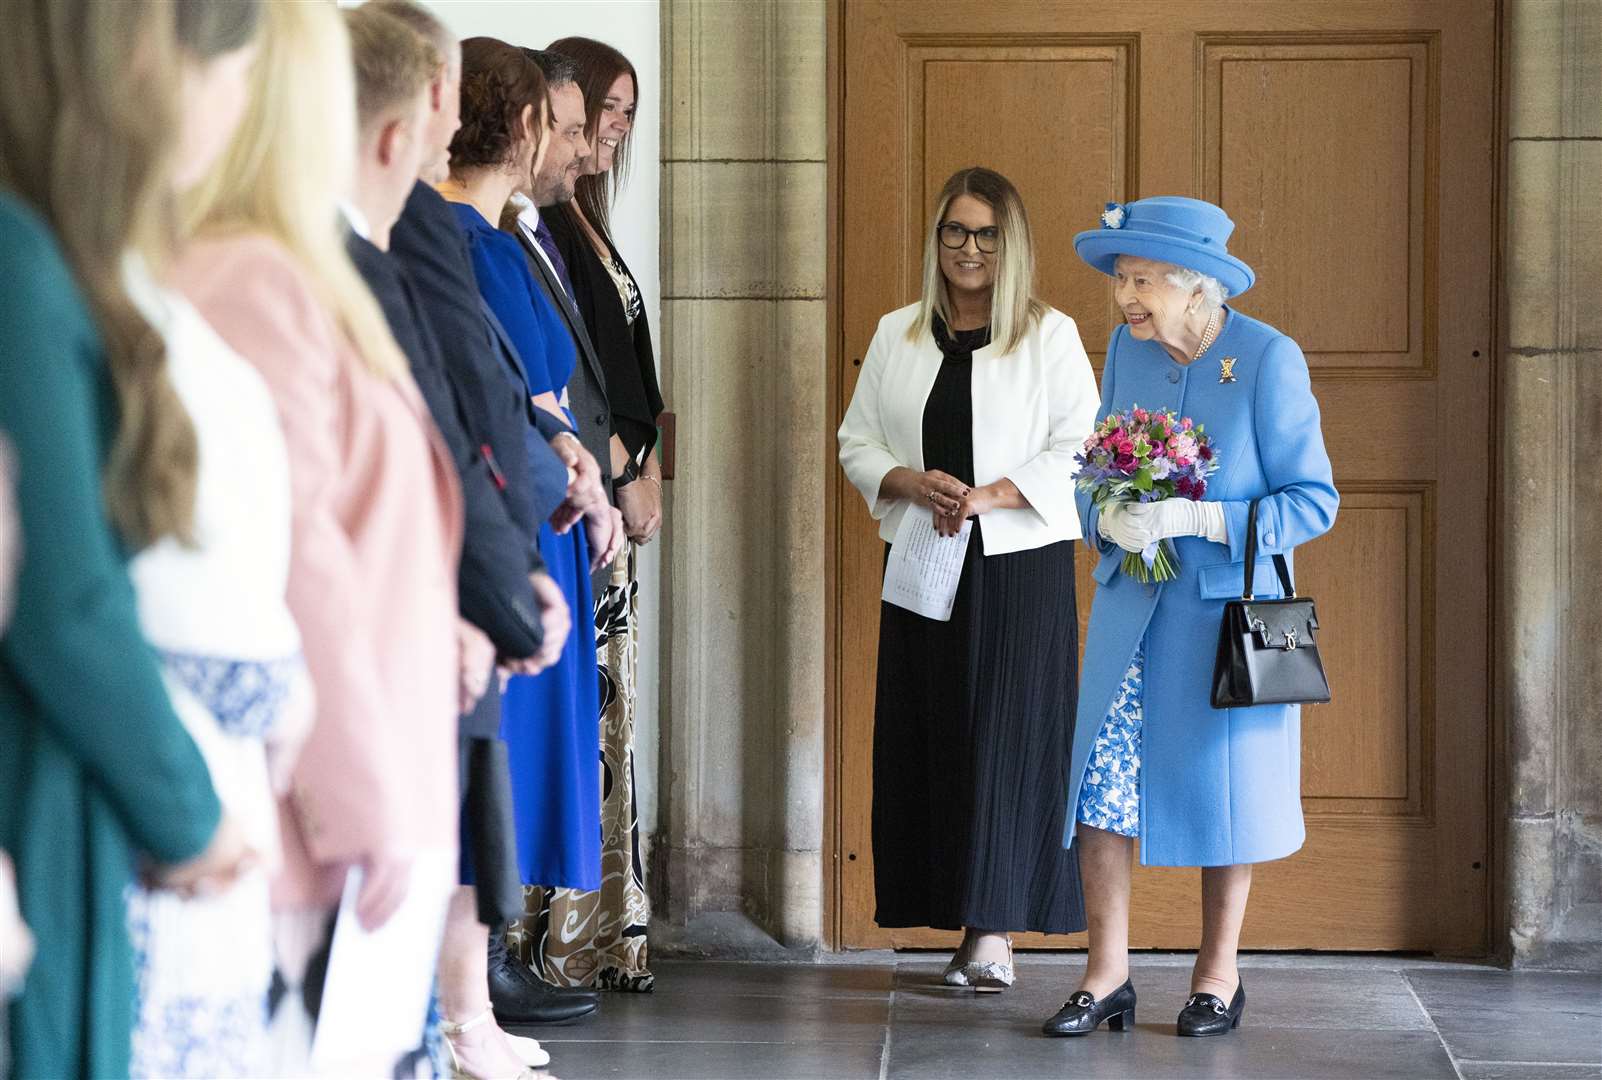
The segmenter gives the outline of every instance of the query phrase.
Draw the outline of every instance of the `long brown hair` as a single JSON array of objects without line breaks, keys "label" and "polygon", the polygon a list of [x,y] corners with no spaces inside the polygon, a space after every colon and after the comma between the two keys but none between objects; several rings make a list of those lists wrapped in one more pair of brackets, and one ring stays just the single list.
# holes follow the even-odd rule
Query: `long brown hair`
[{"label": "long brown hair", "polygon": [[[596,39],[575,36],[560,39],[548,45],[548,50],[568,57],[574,61],[578,69],[577,83],[582,90],[586,115],[585,133],[594,153],[604,103],[617,79],[626,73],[633,84],[636,110],[639,106],[639,80],[634,66],[622,52]],[[629,131],[620,141],[608,174],[584,174],[577,179],[574,200],[590,224],[605,237],[610,235],[609,215],[611,207],[626,183],[633,130],[632,122]]]},{"label": "long brown hair", "polygon": [[30,204],[50,224],[98,325],[119,407],[118,428],[106,465],[104,495],[111,520],[128,546],[137,549],[167,535],[187,537],[192,524],[198,453],[194,429],[168,378],[164,341],[139,313],[125,291],[121,260],[135,247],[159,257],[168,240],[161,226],[167,159],[176,122],[174,5],[156,0],[8,0],[0,43],[0,185]]}]

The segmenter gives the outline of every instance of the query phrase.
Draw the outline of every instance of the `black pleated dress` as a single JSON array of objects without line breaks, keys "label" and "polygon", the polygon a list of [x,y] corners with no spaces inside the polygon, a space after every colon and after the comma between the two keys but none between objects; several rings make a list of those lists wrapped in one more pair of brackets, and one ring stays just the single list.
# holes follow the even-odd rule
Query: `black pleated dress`
[{"label": "black pleated dress", "polygon": [[[1077,629],[1073,541],[988,558],[983,555],[983,518],[975,521],[950,622],[937,621],[882,603],[874,739],[873,838],[877,923],[884,927],[977,928],[1000,931],[1076,932],[1086,925],[1076,854],[1064,849],[1069,762],[1077,700]],[[922,432],[924,464],[973,485],[971,370],[973,351],[988,343],[988,330],[949,334],[937,317],[935,335],[946,357],[924,408]]]}]

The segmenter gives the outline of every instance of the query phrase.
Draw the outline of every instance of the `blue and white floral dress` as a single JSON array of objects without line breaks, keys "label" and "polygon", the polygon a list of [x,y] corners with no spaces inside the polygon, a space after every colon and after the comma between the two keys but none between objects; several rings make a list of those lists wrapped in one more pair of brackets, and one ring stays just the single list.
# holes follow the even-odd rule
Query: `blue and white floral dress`
[{"label": "blue and white floral dress", "polygon": [[288,459],[273,400],[259,375],[179,296],[156,285],[137,261],[126,270],[130,293],[167,344],[169,376],[196,429],[199,463],[192,545],[168,538],[139,554],[130,565],[143,631],[159,655],[173,707],[200,748],[225,811],[260,857],[257,865],[224,891],[191,897],[134,886],[128,893],[128,921],[135,954],[136,993],[131,1071],[135,1077],[226,1077],[260,1075],[266,1067],[267,1001],[273,969],[269,880],[278,860],[277,808],[268,762],[283,770],[310,723],[312,701],[297,629],[285,602],[290,550],[290,496]]},{"label": "blue and white floral dress", "polygon": [[1087,762],[1077,810],[1077,820],[1082,824],[1128,837],[1137,837],[1140,831],[1140,803],[1139,790],[1143,720],[1142,686],[1144,671],[1144,651],[1142,647],[1137,649],[1092,746]]}]

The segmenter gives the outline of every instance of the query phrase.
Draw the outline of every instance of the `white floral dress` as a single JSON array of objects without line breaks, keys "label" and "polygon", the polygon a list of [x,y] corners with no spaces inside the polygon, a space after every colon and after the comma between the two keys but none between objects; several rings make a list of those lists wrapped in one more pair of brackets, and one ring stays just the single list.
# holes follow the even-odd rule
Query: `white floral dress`
[{"label": "white floral dress", "polygon": [[1140,777],[1143,719],[1142,689],[1144,654],[1143,646],[1137,649],[1120,685],[1088,757],[1077,810],[1077,820],[1083,824],[1120,835],[1134,837],[1140,833],[1139,781]]},{"label": "white floral dress", "polygon": [[264,1075],[267,1001],[273,969],[269,877],[278,860],[277,806],[269,771],[269,746],[286,755],[304,733],[311,716],[310,686],[301,657],[300,636],[286,603],[291,513],[287,454],[272,398],[262,378],[181,297],[154,284],[141,264],[131,259],[126,269],[130,294],[166,342],[169,376],[195,427],[199,457],[192,545],[168,537],[140,553],[130,565],[143,632],[158,654],[172,705],[205,758],[218,798],[261,861],[224,891],[190,897],[133,886],[128,891],[128,921],[136,965],[131,1071],[133,1077],[223,1077]]}]

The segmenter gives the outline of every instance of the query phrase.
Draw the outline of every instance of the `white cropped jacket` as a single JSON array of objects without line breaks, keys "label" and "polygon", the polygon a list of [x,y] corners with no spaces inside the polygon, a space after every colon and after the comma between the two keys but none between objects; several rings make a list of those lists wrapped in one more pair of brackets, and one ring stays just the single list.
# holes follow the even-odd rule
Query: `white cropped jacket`
[{"label": "white cropped jacket", "polygon": [[[1073,319],[1050,307],[1014,351],[1004,354],[996,343],[975,352],[972,365],[973,455],[976,487],[1010,478],[1031,505],[1026,509],[996,509],[981,517],[985,555],[1004,554],[1082,538],[1073,484],[1075,458],[1092,431],[1100,401],[1096,381]],[[840,463],[880,524],[880,538],[892,542],[907,507],[906,500],[878,498],[884,476],[896,465],[923,472],[922,419],[925,404],[944,358],[930,333],[913,342],[906,337],[919,309],[916,303],[885,315],[878,325],[838,435]]]}]

